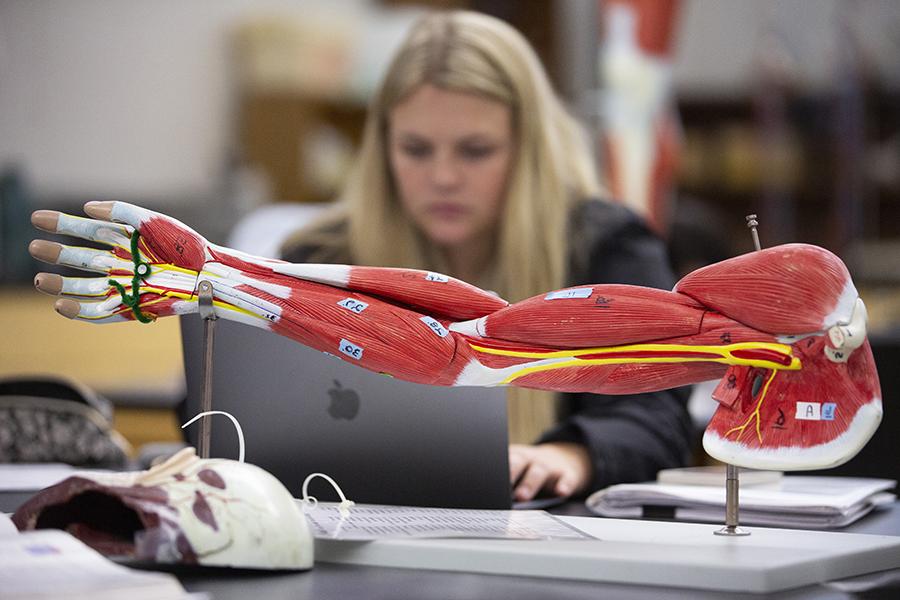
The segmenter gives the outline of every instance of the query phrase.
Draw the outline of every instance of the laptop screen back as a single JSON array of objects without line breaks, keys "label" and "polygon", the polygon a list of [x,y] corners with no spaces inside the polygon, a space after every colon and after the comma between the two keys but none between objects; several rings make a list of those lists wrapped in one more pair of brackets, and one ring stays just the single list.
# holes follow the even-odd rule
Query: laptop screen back
[{"label": "laptop screen back", "polygon": [[[443,387],[414,384],[373,373],[269,332],[219,319],[215,326],[212,409],[232,413],[240,422],[246,442],[246,461],[260,466],[279,478],[295,497],[300,497],[303,479],[310,473],[323,472],[336,480],[348,498],[358,502],[401,505],[499,509],[510,507],[505,390],[501,388]],[[181,319],[187,389],[186,413],[189,418],[201,410],[203,320],[193,315]],[[224,418],[212,417],[211,457],[237,458],[238,446],[234,427]],[[319,478],[310,483],[309,493],[324,501],[337,499],[334,490]],[[200,426],[194,423],[187,433],[189,441],[196,446]]]}]

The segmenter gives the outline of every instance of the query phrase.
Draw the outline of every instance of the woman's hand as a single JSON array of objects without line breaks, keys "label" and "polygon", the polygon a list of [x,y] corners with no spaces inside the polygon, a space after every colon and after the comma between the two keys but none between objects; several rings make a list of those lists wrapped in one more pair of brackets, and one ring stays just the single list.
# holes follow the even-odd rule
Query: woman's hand
[{"label": "woman's hand", "polygon": [[559,442],[536,445],[527,445],[511,444],[509,450],[510,481],[514,487],[513,495],[516,501],[529,501],[542,491],[547,491],[555,496],[567,497],[582,491],[587,487],[591,477],[591,462],[586,447],[575,443]]}]

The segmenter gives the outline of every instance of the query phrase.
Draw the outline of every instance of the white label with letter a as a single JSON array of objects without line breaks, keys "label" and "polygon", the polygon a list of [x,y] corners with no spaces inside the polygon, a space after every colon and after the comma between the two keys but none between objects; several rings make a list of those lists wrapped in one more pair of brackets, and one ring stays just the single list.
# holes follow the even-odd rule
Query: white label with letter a
[{"label": "white label with letter a", "polygon": [[821,403],[815,402],[796,402],[796,410],[795,419],[800,420],[822,420],[821,409]]}]

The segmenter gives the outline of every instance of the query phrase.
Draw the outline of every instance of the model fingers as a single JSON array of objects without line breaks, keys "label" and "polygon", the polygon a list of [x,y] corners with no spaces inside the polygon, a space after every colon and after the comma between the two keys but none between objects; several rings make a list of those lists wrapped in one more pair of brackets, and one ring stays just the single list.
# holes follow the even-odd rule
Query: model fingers
[{"label": "model fingers", "polygon": [[152,211],[129,203],[118,201],[93,201],[85,204],[84,209],[85,213],[96,219],[118,223],[122,223],[130,225],[135,228],[139,229],[142,224],[155,216],[163,216]]},{"label": "model fingers", "polygon": [[45,240],[33,240],[29,246],[29,252],[36,259],[46,263],[62,265],[79,269],[103,273],[107,273],[113,270],[133,271],[133,264],[129,261],[125,261],[117,257],[109,251],[67,246]]},{"label": "model fingers", "polygon": [[134,230],[130,226],[111,222],[74,216],[52,210],[38,210],[31,215],[31,222],[37,228],[52,233],[62,234],[129,249],[131,236]]},{"label": "model fingers", "polygon": [[81,320],[98,323],[106,323],[130,320],[123,313],[128,312],[117,298],[112,297],[102,302],[81,302],[68,298],[62,298],[56,301],[55,310],[60,314],[70,319]]},{"label": "model fingers", "polygon": [[[84,278],[66,277],[49,273],[38,273],[34,280],[34,285],[40,291],[52,295],[68,296],[87,299],[98,299],[108,296],[113,287],[109,284],[111,278],[97,277]],[[118,277],[113,279],[126,288],[131,285],[132,279],[128,277]]]}]

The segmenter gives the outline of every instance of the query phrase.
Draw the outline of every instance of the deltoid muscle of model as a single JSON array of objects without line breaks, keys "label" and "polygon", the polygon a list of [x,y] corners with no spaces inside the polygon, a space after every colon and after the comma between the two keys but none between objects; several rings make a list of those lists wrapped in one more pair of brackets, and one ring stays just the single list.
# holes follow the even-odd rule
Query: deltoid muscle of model
[{"label": "deltoid muscle of model", "polygon": [[714,459],[749,468],[796,470],[833,467],[851,458],[870,439],[882,415],[878,377],[866,335],[866,312],[844,264],[834,254],[815,246],[791,243],[743,255],[693,271],[668,291],[625,285],[592,285],[554,291],[513,304],[473,286],[437,273],[406,269],[288,263],[251,256],[210,243],[187,226],[167,216],[122,202],[89,202],[84,209],[93,219],[40,210],[31,218],[39,229],[106,243],[111,250],[87,249],[34,240],[30,252],[40,260],[102,273],[100,278],[68,278],[42,273],[35,278],[37,289],[62,296],[55,306],[64,316],[96,323],[151,319],[198,312],[196,288],[201,278],[212,282],[216,316],[264,328],[371,370],[414,382],[437,385],[511,385],[560,391],[617,394],[644,392],[720,378],[713,397],[720,403],[704,434],[704,448]]}]

